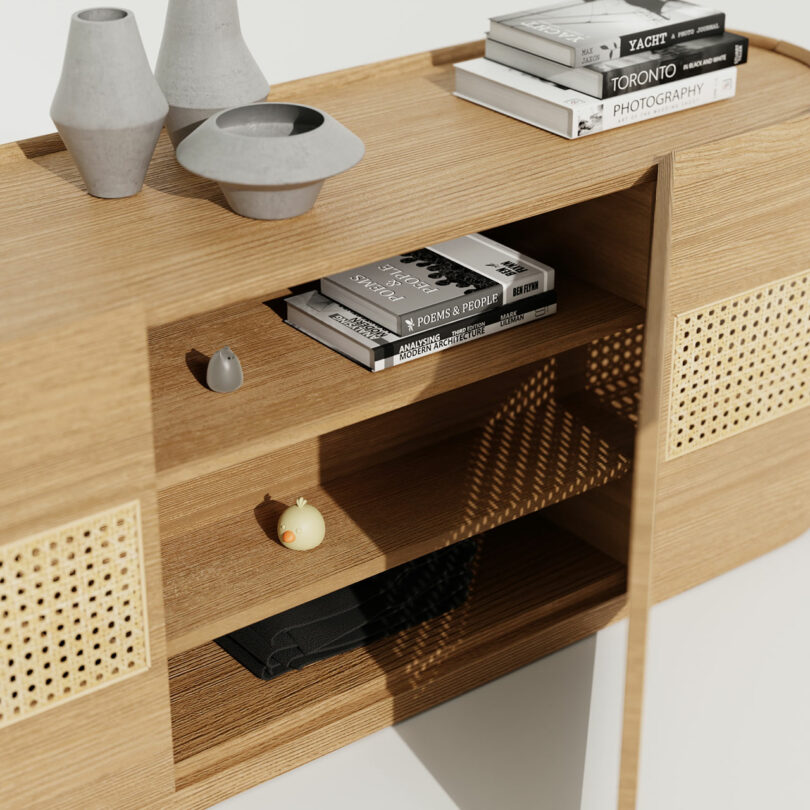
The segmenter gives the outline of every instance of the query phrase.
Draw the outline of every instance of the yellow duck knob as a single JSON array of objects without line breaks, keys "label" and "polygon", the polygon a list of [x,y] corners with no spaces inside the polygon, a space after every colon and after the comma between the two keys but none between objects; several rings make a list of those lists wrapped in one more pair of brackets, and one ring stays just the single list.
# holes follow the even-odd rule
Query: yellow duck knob
[{"label": "yellow duck knob", "polygon": [[298,498],[295,505],[288,507],[279,518],[278,527],[278,535],[285,548],[302,551],[313,549],[322,543],[325,533],[325,522],[320,512],[303,498]]}]

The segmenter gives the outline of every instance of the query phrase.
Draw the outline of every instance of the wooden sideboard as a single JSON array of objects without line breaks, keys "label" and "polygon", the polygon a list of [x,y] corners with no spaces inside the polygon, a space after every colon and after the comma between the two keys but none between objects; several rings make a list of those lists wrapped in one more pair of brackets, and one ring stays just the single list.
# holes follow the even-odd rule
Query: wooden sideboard
[{"label": "wooden sideboard", "polygon": [[[622,617],[630,620],[620,803],[634,807],[647,618],[650,606],[791,540],[810,525],[810,467],[803,438],[810,430],[810,54],[785,43],[755,36],[733,100],[570,142],[452,97],[452,63],[482,53],[478,42],[276,86],[269,97],[322,106],[365,140],[368,155],[357,168],[327,184],[313,212],[286,222],[256,222],[231,214],[216,185],[182,171],[164,134],[140,195],[120,200],[91,199],[56,135],[0,146],[0,338],[6,371],[0,405],[0,638],[6,658],[0,677],[0,748],[3,808],[201,808],[561,648]],[[482,229],[558,268],[559,313],[549,319],[372,375],[283,325],[275,305],[292,287],[356,265]],[[268,683],[257,681],[213,644],[213,638],[479,532],[485,534],[471,598],[463,608],[398,636]],[[272,539],[277,510],[300,494],[321,507],[328,539],[312,554],[291,554]],[[234,395],[213,395],[198,382],[207,356],[227,343],[242,359],[246,384]]]}]

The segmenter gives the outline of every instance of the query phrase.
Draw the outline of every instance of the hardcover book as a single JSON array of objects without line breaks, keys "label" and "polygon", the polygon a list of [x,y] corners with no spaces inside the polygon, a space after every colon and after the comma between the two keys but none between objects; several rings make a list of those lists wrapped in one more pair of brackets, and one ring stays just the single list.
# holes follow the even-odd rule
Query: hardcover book
[{"label": "hardcover book", "polygon": [[724,33],[725,13],[680,0],[555,0],[530,10],[491,18],[490,35],[497,41],[523,49],[570,67],[579,67],[655,49],[664,48],[694,39]]},{"label": "hardcover book", "polygon": [[321,293],[398,335],[416,334],[484,312],[554,288],[554,271],[549,267],[480,234],[472,234],[330,276],[321,280]]},{"label": "hardcover book", "polygon": [[462,98],[567,138],[572,139],[671,113],[730,98],[735,95],[737,68],[731,67],[630,93],[607,100],[602,100],[552,83],[484,58],[455,64],[456,95]]},{"label": "hardcover book", "polygon": [[669,47],[659,51],[651,51],[577,68],[569,68],[529,52],[489,39],[486,43],[486,57],[492,60],[551,82],[599,98],[608,98],[737,65],[747,62],[748,42],[746,37],[730,33],[726,33],[718,37],[701,38]]},{"label": "hardcover book", "polygon": [[287,322],[302,332],[373,371],[377,371],[390,367],[523,324],[546,317],[556,312],[556,291],[550,290],[539,295],[521,299],[495,310],[488,310],[457,322],[440,326],[413,336],[399,336],[315,291],[306,292],[284,299],[287,306]]}]

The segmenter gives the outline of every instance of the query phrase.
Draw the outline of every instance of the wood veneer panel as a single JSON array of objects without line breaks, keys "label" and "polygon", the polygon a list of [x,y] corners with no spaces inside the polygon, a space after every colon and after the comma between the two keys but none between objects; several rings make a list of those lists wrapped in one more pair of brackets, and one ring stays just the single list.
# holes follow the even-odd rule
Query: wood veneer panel
[{"label": "wood veneer panel", "polygon": [[64,329],[47,330],[25,341],[2,343],[7,381],[0,397],[0,515],[0,543],[54,528],[63,523],[132,499],[133,494],[154,487],[148,358],[141,313],[135,305],[112,314],[96,315]]},{"label": "wood veneer panel", "polygon": [[646,656],[647,629],[652,588],[652,551],[656,514],[656,495],[660,466],[660,435],[664,410],[664,367],[667,349],[670,278],[670,261],[674,172],[674,155],[665,155],[659,165],[655,204],[644,345],[640,378],[640,397],[631,494],[630,533],[628,564],[628,610],[629,618],[619,797],[619,810],[635,810],[636,799]]},{"label": "wood veneer panel", "polygon": [[672,243],[671,314],[681,313],[806,270],[810,265],[810,134],[810,113],[802,117],[771,127],[727,138],[705,146],[676,154]]},{"label": "wood veneer panel", "polygon": [[[99,673],[91,656],[99,622],[92,610],[104,603],[122,620],[90,577],[77,574],[57,540],[27,557],[24,539],[77,520],[93,539],[93,514],[139,500],[144,571],[128,579],[99,571],[97,578],[110,577],[111,595],[123,609],[124,586],[139,589],[130,602],[144,601],[147,609],[151,666],[135,675],[17,721],[0,732],[1,806],[10,810],[37,810],[56,807],[77,810],[163,808],[170,800],[173,784],[165,638],[152,438],[146,328],[138,306],[128,306],[110,313],[97,314],[67,328],[53,327],[19,342],[1,343],[7,377],[0,398],[0,545],[15,543],[15,560],[0,573],[0,611],[14,606],[21,612],[3,617],[6,632],[0,634],[0,678],[17,678],[10,687],[32,688],[27,697],[44,701],[66,682],[80,690],[84,674],[91,683]],[[64,609],[65,624],[78,618],[80,636],[54,654],[65,641],[57,609]],[[25,654],[35,685],[18,665]],[[60,598],[53,580],[61,574],[64,593]],[[106,638],[100,660],[114,652]],[[132,625],[143,625],[143,616],[135,616]],[[93,550],[86,559],[100,563]],[[89,660],[83,676],[81,656]],[[108,669],[122,663],[121,653]],[[62,678],[62,661],[70,671]],[[17,589],[25,581],[28,593]]]},{"label": "wood veneer panel", "polygon": [[[270,491],[254,484],[253,507],[220,512],[212,522],[180,535],[164,537],[163,548],[169,648],[173,654],[436,549],[626,475],[634,431],[600,409],[561,404],[549,395],[551,379],[538,371],[480,428],[359,472],[291,492]],[[306,554],[294,554],[278,545],[274,528],[282,507],[301,494],[320,508],[326,520],[327,538],[321,547]],[[274,459],[272,455],[263,462],[268,482],[273,481]]]},{"label": "wood veneer panel", "polygon": [[201,785],[187,794],[188,806],[202,806],[203,800],[212,801],[224,782],[230,792],[272,776],[494,678],[598,630],[620,609],[625,579],[624,567],[569,534],[533,518],[504,527],[486,538],[470,598],[464,607],[391,638],[265,683],[253,677],[213,643],[174,657],[170,663],[174,746],[179,793],[197,781]]},{"label": "wood veneer panel", "polygon": [[573,499],[568,499],[549,507],[545,514],[550,521],[586,540],[589,544],[622,563],[626,565],[628,561],[630,532],[629,525],[631,510],[632,476],[627,476],[617,481],[584,493]]},{"label": "wood veneer panel", "polygon": [[655,601],[661,601],[733,569],[798,537],[810,527],[810,465],[808,447],[810,432],[810,407],[662,465],[657,504],[653,573]]},{"label": "wood veneer panel", "polygon": [[159,493],[161,537],[165,543],[242,511],[252,511],[265,492],[290,493],[350,475],[383,464],[397,464],[399,457],[414,453],[478,428],[519,388],[545,369],[553,376],[555,394],[561,395],[560,357],[555,357],[553,363],[542,361],[415,403],[313,438],[275,450],[271,453],[165,489]]},{"label": "wood veneer panel", "polygon": [[141,302],[150,326],[168,322],[241,300],[256,299],[298,283],[447,238],[521,219],[635,185],[653,177],[658,155],[714,141],[733,131],[755,129],[802,113],[810,87],[810,71],[800,62],[772,51],[752,47],[748,64],[740,70],[737,98],[571,142],[453,97],[451,66],[430,64],[416,74],[412,58],[403,74],[389,67],[378,78],[372,70],[354,74],[350,81],[290,83],[281,88],[283,98],[325,108],[365,140],[368,155],[356,169],[329,182],[313,212],[287,222],[257,222],[238,217],[227,210],[215,184],[189,175],[176,164],[169,142],[162,136],[142,193],[124,200],[99,200],[87,196],[68,154],[61,151],[27,159],[5,159],[0,176],[0,258],[6,274],[0,317],[9,333],[127,302]]},{"label": "wood veneer panel", "polygon": [[560,276],[572,274],[579,278],[643,307],[646,303],[655,183],[650,181],[626,190],[603,196],[494,229],[488,235],[530,255],[538,257],[555,268]]},{"label": "wood veneer panel", "polygon": [[[161,489],[292,444],[583,345],[621,328],[643,322],[643,310],[623,299],[572,278],[560,278],[558,284],[558,312],[549,318],[373,374],[283,323],[280,316],[260,302],[239,305],[153,330],[150,337],[156,454]],[[227,344],[239,355],[245,372],[245,384],[238,392],[225,396],[213,394],[201,385],[187,367],[187,354],[193,350],[208,355]]]},{"label": "wood veneer panel", "polygon": [[[810,118],[806,117],[675,155],[670,298],[667,341],[672,342],[674,316],[794,275],[810,268]],[[810,408],[804,408],[661,464],[653,552],[654,601],[662,600],[709,579],[795,538],[810,526],[810,463],[806,444],[810,429]],[[768,336],[764,322],[734,337],[728,334],[711,345],[732,352],[728,342],[744,338],[759,351],[741,361],[739,383],[743,398],[757,387],[746,384],[746,365],[772,349],[781,327],[806,311],[806,300],[786,297],[775,311],[769,311]],[[793,380],[805,383],[808,337],[777,349],[784,352],[785,368],[797,368]],[[774,378],[770,393],[788,409],[789,385],[777,384],[783,372],[778,363],[760,370]],[[664,403],[680,395],[672,380],[673,347],[669,344],[664,363]],[[727,381],[728,353],[712,357],[720,387]],[[695,378],[700,396],[713,396],[713,389]],[[660,434],[663,460],[668,426],[664,420]],[[759,410],[755,392],[752,410]]]}]

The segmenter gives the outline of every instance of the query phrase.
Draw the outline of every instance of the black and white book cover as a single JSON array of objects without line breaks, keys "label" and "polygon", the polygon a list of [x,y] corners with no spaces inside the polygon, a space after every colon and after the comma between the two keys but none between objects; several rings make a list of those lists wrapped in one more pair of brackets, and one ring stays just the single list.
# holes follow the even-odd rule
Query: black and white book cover
[{"label": "black and white book cover", "polygon": [[313,290],[284,299],[287,306],[286,321],[300,331],[373,371],[377,371],[428,355],[548,316],[556,312],[556,291],[552,290],[515,301],[500,308],[483,312],[453,323],[445,324],[412,336],[399,336],[318,292]]},{"label": "black and white book cover", "polygon": [[526,72],[550,82],[599,98],[611,98],[648,87],[657,86],[682,79],[745,63],[748,55],[748,38],[727,32],[717,37],[707,37],[674,45],[659,51],[651,51],[577,68],[570,68],[518,48],[488,39],[486,43],[486,57],[501,64]]},{"label": "black and white book cover", "polygon": [[609,99],[599,99],[539,78],[485,58],[480,58],[455,64],[456,95],[462,98],[567,138],[573,139],[730,98],[736,93],[737,67],[727,67],[702,75],[696,75],[660,86],[649,87]]},{"label": "black and white book cover", "polygon": [[668,47],[697,38],[723,34],[725,24],[725,13],[681,0],[555,0],[526,11],[491,18],[490,33],[495,40],[524,49],[565,65],[575,67],[606,61],[650,50]]},{"label": "black and white book cover", "polygon": [[417,334],[554,288],[554,275],[552,268],[480,234],[472,234],[332,275],[321,280],[321,293],[398,335]]}]

